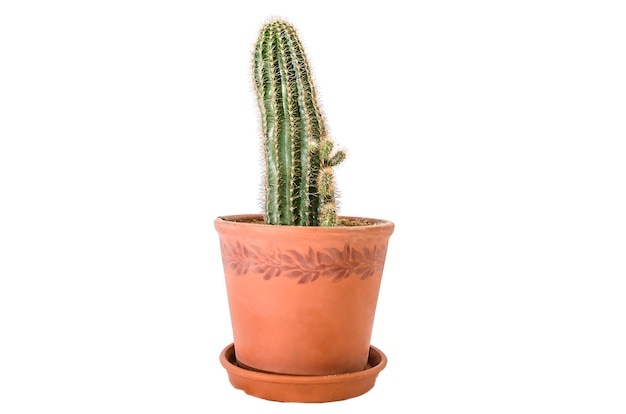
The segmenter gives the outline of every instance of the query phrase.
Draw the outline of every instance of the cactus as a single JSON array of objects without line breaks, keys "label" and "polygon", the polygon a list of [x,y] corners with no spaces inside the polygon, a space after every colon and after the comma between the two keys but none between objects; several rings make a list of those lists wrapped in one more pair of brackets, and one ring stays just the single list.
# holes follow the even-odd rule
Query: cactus
[{"label": "cactus", "polygon": [[337,212],[333,168],[346,157],[343,151],[333,152],[333,142],[327,133],[325,122],[316,95],[309,65],[302,45],[293,26],[283,20],[273,19],[261,28],[253,53],[253,70],[254,84],[257,95],[264,144],[265,174],[265,192],[264,197],[265,221],[270,224],[313,226],[334,226],[337,222]]}]

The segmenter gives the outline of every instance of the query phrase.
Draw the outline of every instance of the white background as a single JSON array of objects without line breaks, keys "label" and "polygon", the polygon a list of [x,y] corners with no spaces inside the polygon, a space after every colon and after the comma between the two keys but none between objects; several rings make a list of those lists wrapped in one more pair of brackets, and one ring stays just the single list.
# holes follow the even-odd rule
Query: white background
[{"label": "white background", "polygon": [[[360,409],[413,413],[625,413],[626,406],[626,15],[619,1],[485,1],[381,2],[297,1],[220,2],[198,1],[8,1],[0,4],[0,413],[223,413],[248,409],[258,413],[345,413]],[[219,215],[259,212],[260,154],[256,107],[249,77],[251,48],[262,23],[270,16],[283,16],[295,24],[308,51],[332,136],[350,155],[337,171],[343,214],[385,218],[397,224],[390,243],[372,343],[388,355],[389,363],[370,392],[353,400],[322,405],[280,404],[251,397],[231,387],[217,357],[232,339],[214,218]]]}]

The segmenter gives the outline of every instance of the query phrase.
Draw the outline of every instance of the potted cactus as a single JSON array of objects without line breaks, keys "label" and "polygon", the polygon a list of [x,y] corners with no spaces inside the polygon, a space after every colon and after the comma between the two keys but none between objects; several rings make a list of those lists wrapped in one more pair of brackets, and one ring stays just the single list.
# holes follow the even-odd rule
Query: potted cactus
[{"label": "potted cactus", "polygon": [[261,29],[253,52],[253,78],[259,106],[265,164],[264,214],[220,216],[214,221],[220,241],[234,341],[223,350],[220,359],[233,386],[257,397],[280,401],[325,402],[355,397],[371,389],[379,372],[386,365],[386,355],[370,344],[376,306],[389,238],[395,226],[390,221],[370,218],[337,216],[333,168],[345,159],[345,152],[335,150],[319,105],[305,52],[293,26],[282,19],[271,19]]}]

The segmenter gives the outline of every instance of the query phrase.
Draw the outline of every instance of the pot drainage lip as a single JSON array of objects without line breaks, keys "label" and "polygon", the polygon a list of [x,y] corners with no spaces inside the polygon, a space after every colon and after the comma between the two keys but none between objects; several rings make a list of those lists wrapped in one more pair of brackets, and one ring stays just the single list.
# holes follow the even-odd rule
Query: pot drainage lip
[{"label": "pot drainage lip", "polygon": [[370,350],[367,367],[360,371],[341,374],[327,375],[299,375],[277,374],[249,369],[239,366],[236,361],[234,345],[233,342],[223,349],[220,355],[220,361],[223,367],[227,370],[230,382],[234,387],[254,396],[270,400],[289,402],[326,402],[342,400],[358,396],[370,390],[374,385],[378,374],[387,365],[387,359],[384,353],[374,346],[370,346]]}]

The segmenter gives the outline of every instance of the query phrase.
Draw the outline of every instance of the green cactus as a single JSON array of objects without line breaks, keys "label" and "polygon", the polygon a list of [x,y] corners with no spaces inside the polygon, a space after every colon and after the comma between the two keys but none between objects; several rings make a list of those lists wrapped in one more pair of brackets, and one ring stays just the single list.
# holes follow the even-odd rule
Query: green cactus
[{"label": "green cactus", "polygon": [[254,49],[253,62],[254,83],[257,95],[264,143],[265,173],[265,221],[270,224],[316,226],[334,226],[337,222],[333,168],[346,157],[343,151],[333,152],[333,143],[327,133],[325,122],[317,98],[308,62],[302,45],[293,26],[281,19],[273,19],[262,27]]}]

